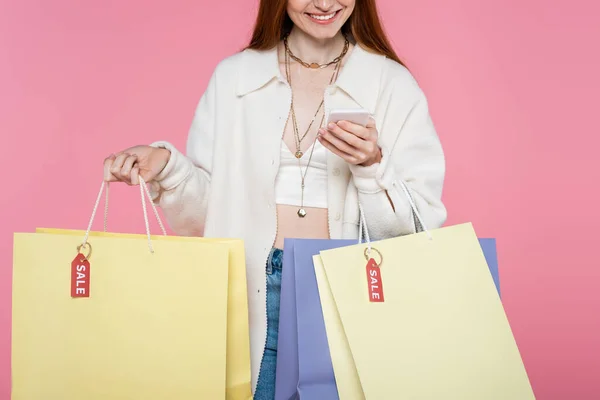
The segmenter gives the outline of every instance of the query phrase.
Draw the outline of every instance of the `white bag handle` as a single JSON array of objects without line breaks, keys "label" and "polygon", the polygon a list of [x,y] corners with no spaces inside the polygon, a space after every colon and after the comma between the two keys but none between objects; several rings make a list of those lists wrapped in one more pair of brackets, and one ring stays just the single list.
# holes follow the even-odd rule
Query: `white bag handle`
[{"label": "white bag handle", "polygon": [[[152,245],[146,202],[146,197],[148,198],[163,235],[166,236],[167,234],[156,207],[153,202],[147,186],[141,175],[139,181],[140,190],[142,205],[147,237],[148,237],[148,246],[151,253],[155,253]],[[94,206],[92,213],[82,244],[78,246],[78,251],[82,248],[89,247],[91,253],[91,248],[88,242],[90,232],[100,201],[104,189],[106,189],[105,198],[104,223],[104,232],[107,232],[107,226],[109,194],[109,182],[103,181]]]},{"label": "white bag handle", "polygon": [[[426,232],[427,236],[431,241],[432,237],[424,222],[408,189],[403,181],[399,181],[400,184],[410,204],[415,223],[415,230],[417,233],[422,231]],[[370,257],[371,251],[372,251],[371,242],[367,227],[365,214],[361,203],[359,203],[359,244],[362,243],[363,235],[367,245],[366,256]],[[396,180],[392,184],[398,194],[399,193]]]},{"label": "white bag handle", "polygon": [[432,239],[431,235],[425,224],[411,195],[409,190],[404,182],[400,180],[400,181],[394,181],[392,184],[398,194],[397,182],[399,182],[401,187],[409,202],[410,203],[413,216],[415,223],[415,230],[417,233],[422,231],[426,232],[429,239]]}]

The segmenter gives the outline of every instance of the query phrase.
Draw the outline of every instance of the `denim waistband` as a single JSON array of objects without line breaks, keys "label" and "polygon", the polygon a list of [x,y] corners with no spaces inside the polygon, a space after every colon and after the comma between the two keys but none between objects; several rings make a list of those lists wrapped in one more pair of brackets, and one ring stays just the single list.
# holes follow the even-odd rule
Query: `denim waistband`
[{"label": "denim waistband", "polygon": [[275,270],[282,270],[283,250],[276,248],[272,248],[269,254],[266,265],[266,273],[270,275]]}]

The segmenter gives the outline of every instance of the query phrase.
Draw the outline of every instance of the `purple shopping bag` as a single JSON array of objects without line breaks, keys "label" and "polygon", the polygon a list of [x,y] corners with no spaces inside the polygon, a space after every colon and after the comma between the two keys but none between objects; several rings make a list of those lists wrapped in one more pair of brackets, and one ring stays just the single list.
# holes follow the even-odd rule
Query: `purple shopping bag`
[{"label": "purple shopping bag", "polygon": [[[278,342],[275,400],[308,399],[339,399],[328,344],[312,257],[321,251],[356,244],[357,240],[289,239],[285,239],[284,247]],[[496,246],[495,239],[479,239],[483,251],[499,294],[500,292]]]},{"label": "purple shopping bag", "polygon": [[280,299],[280,311],[278,333],[276,380],[275,400],[280,400],[297,399],[297,385],[299,375],[297,325],[296,310],[294,246],[292,240],[285,239],[284,247],[282,277]]},{"label": "purple shopping bag", "polygon": [[498,262],[497,255],[497,248],[496,239],[492,238],[480,238],[479,241],[481,246],[489,268],[495,284],[499,295],[501,294],[500,287],[500,282]]},{"label": "purple shopping bag", "polygon": [[275,400],[302,399],[339,400],[329,349],[312,258],[322,250],[331,249],[356,244],[357,240],[285,239],[284,247],[278,344]]}]

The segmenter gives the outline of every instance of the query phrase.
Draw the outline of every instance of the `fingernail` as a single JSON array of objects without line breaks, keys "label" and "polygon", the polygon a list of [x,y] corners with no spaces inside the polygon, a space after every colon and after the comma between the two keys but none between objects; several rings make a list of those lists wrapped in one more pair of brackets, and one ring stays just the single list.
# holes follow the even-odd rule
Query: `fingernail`
[{"label": "fingernail", "polygon": [[334,129],[336,125],[333,123],[329,123],[328,126],[329,129]]}]

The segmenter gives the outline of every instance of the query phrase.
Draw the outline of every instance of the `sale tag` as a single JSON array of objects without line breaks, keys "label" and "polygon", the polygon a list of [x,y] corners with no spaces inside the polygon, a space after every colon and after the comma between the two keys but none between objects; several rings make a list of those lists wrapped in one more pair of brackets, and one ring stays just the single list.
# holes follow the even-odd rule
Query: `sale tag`
[{"label": "sale tag", "polygon": [[84,297],[89,297],[90,285],[90,264],[86,257],[82,254],[77,254],[71,265],[71,297],[75,298]]},{"label": "sale tag", "polygon": [[373,258],[370,258],[367,264],[366,271],[367,271],[368,293],[370,302],[384,302],[384,298],[381,275],[381,271],[379,267]]}]

